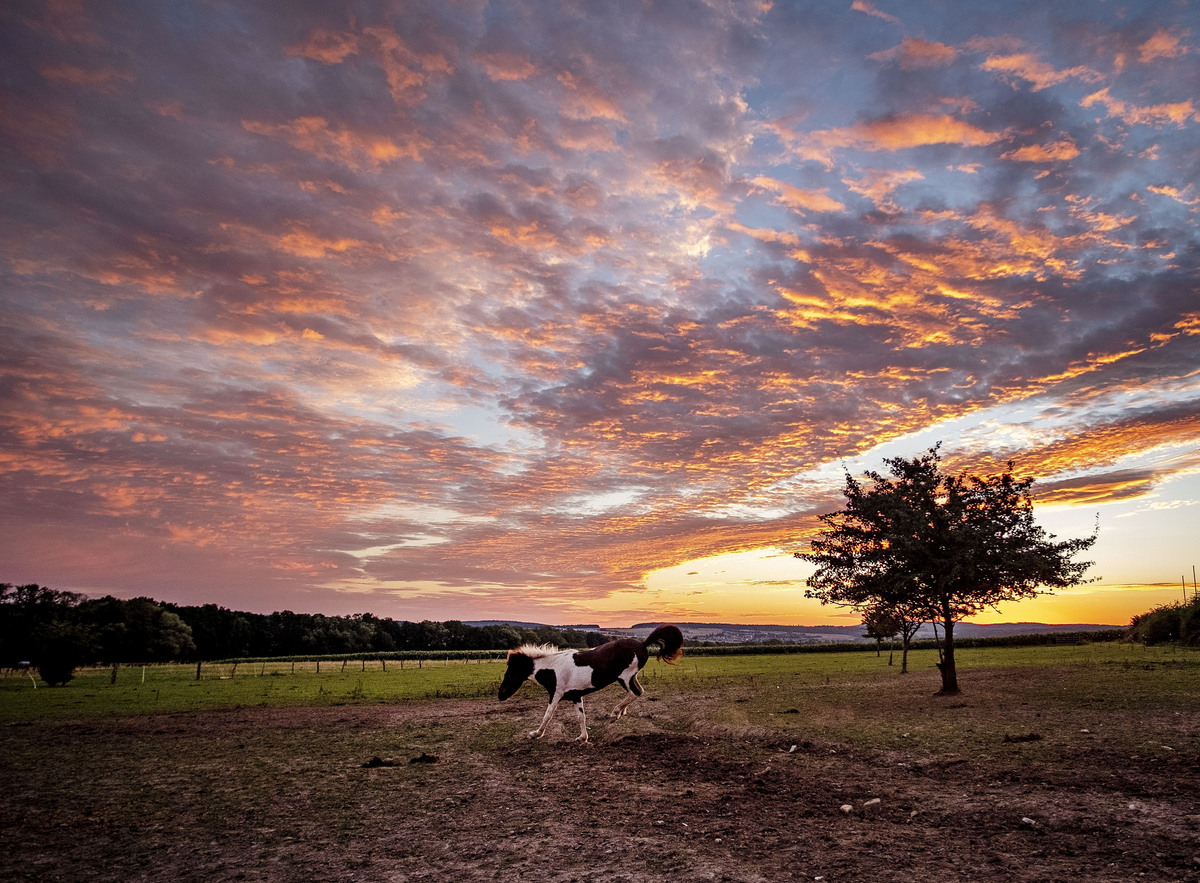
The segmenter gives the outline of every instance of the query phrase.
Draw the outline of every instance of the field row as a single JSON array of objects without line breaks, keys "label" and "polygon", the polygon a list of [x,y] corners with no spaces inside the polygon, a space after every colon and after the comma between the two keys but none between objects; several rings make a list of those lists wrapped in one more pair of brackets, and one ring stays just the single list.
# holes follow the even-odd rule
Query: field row
[{"label": "field row", "polygon": [[[252,706],[316,706],[393,703],[448,698],[493,698],[504,670],[504,661],[478,658],[465,660],[374,661],[370,660],[278,661],[159,665],[85,669],[64,687],[49,688],[27,674],[11,673],[0,680],[0,719],[11,722],[44,718],[187,711]],[[915,688],[928,693],[937,689],[936,652],[923,649],[909,654],[909,674],[900,676],[898,653],[892,666],[886,651],[881,655],[860,652],[716,657],[687,656],[673,667],[653,659],[640,677],[653,698],[737,688],[750,700],[803,689],[828,695],[885,688]],[[958,662],[964,689],[970,692],[973,672],[997,668],[1058,667],[1083,673],[1072,689],[1101,691],[1108,701],[1125,704],[1148,691],[1170,687],[1163,673],[1179,669],[1200,675],[1200,652],[1163,647],[1107,643],[1066,646],[974,649],[960,652]],[[528,698],[543,696],[540,687],[530,684],[517,695]]]}]

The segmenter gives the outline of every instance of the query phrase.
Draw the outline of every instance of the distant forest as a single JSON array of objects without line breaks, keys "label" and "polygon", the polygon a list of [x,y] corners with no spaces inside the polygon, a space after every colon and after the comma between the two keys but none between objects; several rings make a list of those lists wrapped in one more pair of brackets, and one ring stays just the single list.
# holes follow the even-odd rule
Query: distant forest
[{"label": "distant forest", "polygon": [[160,602],[145,597],[123,600],[108,596],[96,599],[34,585],[0,584],[0,666],[13,667],[27,662],[38,666],[45,657],[66,658],[72,665],[189,661],[402,651],[471,650],[505,650],[527,643],[551,643],[564,647],[594,647],[608,639],[599,632],[499,624],[476,627],[457,621],[401,621],[365,614],[342,617],[284,611],[260,614],[232,610],[212,604],[189,606]]}]

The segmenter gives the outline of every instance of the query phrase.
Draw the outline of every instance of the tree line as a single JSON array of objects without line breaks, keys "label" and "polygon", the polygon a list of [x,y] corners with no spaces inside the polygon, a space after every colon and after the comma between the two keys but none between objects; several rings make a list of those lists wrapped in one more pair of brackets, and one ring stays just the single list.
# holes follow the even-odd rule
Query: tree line
[{"label": "tree line", "polygon": [[594,647],[609,639],[598,632],[547,627],[527,628],[506,624],[473,627],[459,621],[400,621],[371,615],[331,616],[280,611],[266,615],[236,611],[213,604],[190,606],[159,602],[147,597],[120,599],[109,596],[95,599],[34,584],[18,586],[0,583],[0,667],[35,666],[48,683],[64,683],[76,667],[97,664],[118,664],[403,651],[474,650],[506,650],[528,643],[550,643],[564,647]]}]

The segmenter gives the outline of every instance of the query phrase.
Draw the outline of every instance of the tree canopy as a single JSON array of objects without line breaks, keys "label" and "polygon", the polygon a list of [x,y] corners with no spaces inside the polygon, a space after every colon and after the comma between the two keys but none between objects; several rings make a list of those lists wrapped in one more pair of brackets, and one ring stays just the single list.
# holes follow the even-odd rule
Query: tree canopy
[{"label": "tree canopy", "polygon": [[953,651],[953,624],[996,605],[1082,583],[1090,562],[1074,562],[1074,556],[1092,546],[1097,536],[1059,541],[1033,521],[1032,478],[1015,478],[1011,461],[1000,474],[985,476],[946,473],[942,468],[939,445],[914,458],[885,458],[888,475],[868,471],[865,484],[846,473],[845,508],[821,516],[822,531],[798,557],[818,566],[807,582],[806,596],[865,611],[876,608],[905,610],[944,628],[941,665],[943,693],[958,693]]}]

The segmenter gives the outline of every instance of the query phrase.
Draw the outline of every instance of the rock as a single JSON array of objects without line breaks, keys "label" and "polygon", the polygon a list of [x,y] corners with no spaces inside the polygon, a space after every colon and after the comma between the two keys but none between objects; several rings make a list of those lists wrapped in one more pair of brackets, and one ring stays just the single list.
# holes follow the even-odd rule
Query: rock
[{"label": "rock", "polygon": [[362,765],[365,768],[370,768],[389,767],[394,766],[394,761],[388,760],[384,760],[377,756],[376,755]]},{"label": "rock", "polygon": [[418,757],[412,758],[409,762],[410,764],[421,763],[437,763],[439,759],[437,756],[431,755],[423,752]]},{"label": "rock", "polygon": [[882,800],[879,798],[874,798],[865,802],[863,806],[863,810],[872,810],[879,809],[882,804]]},{"label": "rock", "polygon": [[840,806],[840,811],[845,814],[851,814],[854,810],[853,805],[849,804],[844,804]]},{"label": "rock", "polygon": [[1034,820],[1028,817],[1023,817],[1021,820],[1021,824],[1024,826],[1034,828],[1038,826],[1038,823]]}]

